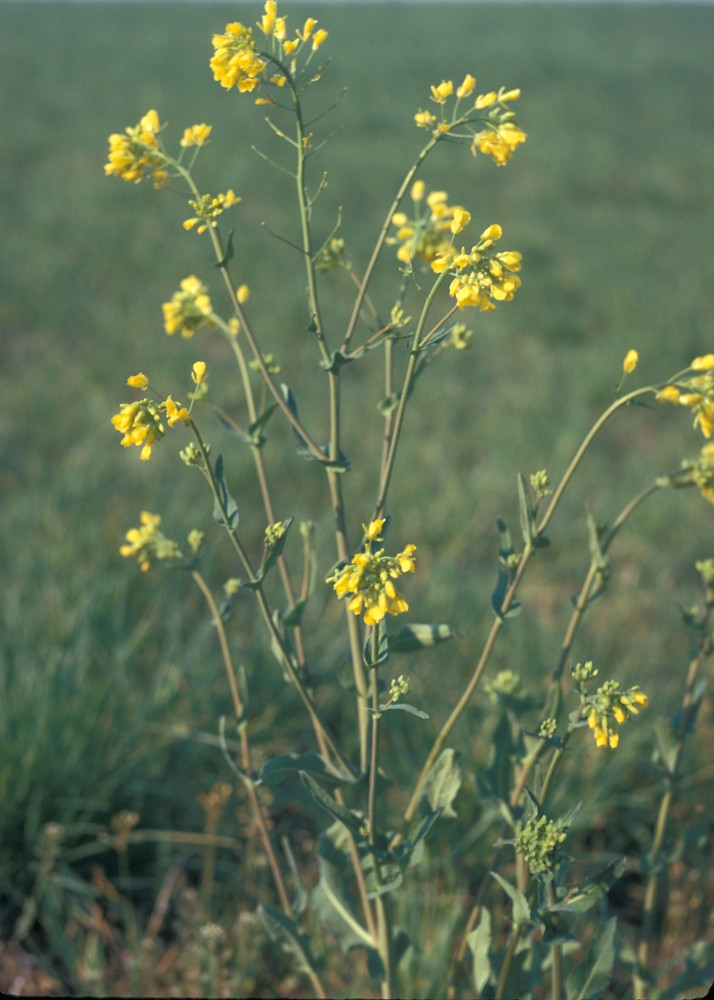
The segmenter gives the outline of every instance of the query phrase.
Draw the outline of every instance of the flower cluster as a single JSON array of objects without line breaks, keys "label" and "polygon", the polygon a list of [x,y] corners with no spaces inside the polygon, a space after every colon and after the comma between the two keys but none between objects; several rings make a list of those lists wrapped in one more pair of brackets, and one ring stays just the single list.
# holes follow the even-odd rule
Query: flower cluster
[{"label": "flower cluster", "polygon": [[164,325],[167,334],[172,335],[179,329],[183,338],[191,338],[199,327],[205,323],[211,324],[211,318],[213,313],[211,301],[205,286],[197,277],[192,275],[181,281],[180,288],[172,297],[170,302],[163,303]]},{"label": "flower cluster", "polygon": [[470,306],[478,306],[482,312],[496,309],[495,302],[510,301],[521,283],[517,273],[521,266],[521,254],[516,251],[495,252],[494,244],[502,235],[501,227],[493,224],[481,234],[479,242],[468,253],[463,249],[457,253],[450,249],[439,254],[431,263],[432,269],[439,274],[449,270],[454,276],[449,288],[449,294],[455,298],[460,309]]},{"label": "flower cluster", "polygon": [[[150,458],[153,445],[165,435],[165,428],[162,422],[162,409],[170,427],[179,422],[186,424],[191,420],[189,411],[169,395],[160,405],[147,397],[132,403],[121,403],[119,412],[111,417],[113,426],[123,435],[121,445],[125,447],[137,446],[142,448],[141,459],[146,461]],[[149,385],[147,377],[142,373],[127,378],[127,384],[144,391]],[[194,366],[194,373],[197,369],[205,374],[205,363],[197,362]]]},{"label": "flower cluster", "polygon": [[158,405],[152,400],[146,398],[132,403],[121,403],[119,412],[112,416],[111,420],[116,430],[123,435],[121,442],[122,447],[138,446],[142,448],[140,458],[147,461],[150,457],[153,445],[165,435],[165,428],[161,420],[161,414]]},{"label": "flower cluster", "polygon": [[393,214],[391,222],[398,228],[396,234],[388,238],[387,243],[398,244],[397,258],[406,264],[417,257],[429,265],[438,256],[449,252],[451,245],[451,236],[460,231],[468,222],[470,218],[469,213],[460,206],[449,206],[448,195],[446,191],[432,191],[425,197],[425,184],[421,181],[416,181],[411,190],[411,197],[415,205],[415,217],[411,219],[402,211]]},{"label": "flower cluster", "polygon": [[185,129],[183,136],[180,142],[180,147],[187,148],[193,146],[201,147],[207,144],[213,127],[204,123],[200,123],[192,126]]},{"label": "flower cluster", "polygon": [[199,200],[189,200],[189,204],[196,214],[183,222],[184,229],[190,230],[198,226],[197,232],[200,234],[206,231],[209,227],[213,228],[217,226],[217,219],[225,210],[241,201],[240,197],[235,195],[234,190],[230,189],[225,194],[221,193],[215,196],[208,194],[203,195]]},{"label": "flower cluster", "polygon": [[666,386],[657,395],[657,401],[679,404],[690,407],[695,412],[694,427],[699,426],[705,437],[711,437],[714,432],[714,353],[692,359],[689,371],[702,373],[681,378]]},{"label": "flower cluster", "polygon": [[562,853],[562,845],[567,835],[567,828],[562,819],[553,821],[542,814],[538,819],[532,818],[527,821],[515,840],[515,850],[524,856],[533,874],[547,880],[551,878],[561,859]]},{"label": "flower cluster", "polygon": [[502,699],[506,700],[521,697],[524,693],[521,679],[519,675],[510,669],[499,671],[494,679],[486,684],[484,689],[489,698],[492,703],[496,703]]},{"label": "flower cluster", "polygon": [[617,724],[621,725],[631,717],[637,715],[641,707],[648,707],[648,698],[636,685],[623,691],[617,681],[610,680],[597,689],[597,693],[588,699],[587,717],[588,725],[593,731],[597,747],[608,746],[613,749],[619,745],[619,735]]},{"label": "flower cluster", "polygon": [[396,679],[392,679],[390,683],[390,699],[391,703],[395,704],[404,696],[409,693],[410,688],[408,682],[402,674]]},{"label": "flower cluster", "polygon": [[[480,152],[490,156],[499,167],[509,161],[517,146],[525,142],[527,136],[517,125],[514,113],[508,104],[520,97],[520,90],[500,88],[498,92],[493,91],[478,95],[466,114],[460,110],[461,102],[474,94],[476,79],[468,73],[461,85],[454,89],[453,81],[444,80],[438,85],[431,85],[430,100],[440,107],[440,117],[428,110],[420,110],[414,117],[417,125],[431,131],[437,136],[448,132],[453,136],[470,138],[473,156]],[[455,100],[451,118],[447,119],[444,114],[444,107],[454,94]],[[474,126],[476,122],[487,127],[477,131]],[[464,127],[465,133],[460,135],[455,130]]]},{"label": "flower cluster", "polygon": [[168,559],[182,559],[182,554],[176,543],[166,537],[159,527],[161,520],[160,516],[143,511],[140,516],[140,527],[130,529],[126,534],[126,543],[121,546],[119,551],[122,556],[129,557],[136,556],[142,571],[146,572],[150,567],[152,558],[159,560]]},{"label": "flower cluster", "polygon": [[[215,51],[210,63],[216,81],[228,90],[237,87],[240,92],[251,92],[260,88],[261,82],[265,80],[267,67],[272,60],[279,65],[285,57],[294,57],[309,40],[311,44],[311,52],[316,51],[328,35],[324,29],[314,30],[318,20],[308,17],[302,29],[297,29],[293,39],[287,39],[286,16],[278,16],[276,0],[266,0],[265,13],[257,25],[271,44],[271,53],[259,51],[252,29],[238,22],[226,24],[225,33],[213,35],[212,43]],[[287,79],[282,71],[271,76],[271,82],[277,86],[283,86]]]},{"label": "flower cluster", "polygon": [[154,186],[161,186],[166,180],[168,176],[164,168],[166,159],[159,145],[158,134],[161,129],[157,112],[151,109],[141,119],[138,125],[126,128],[125,133],[112,133],[109,138],[109,158],[104,168],[106,175],[115,175],[129,182],[139,183],[148,171],[153,171]]},{"label": "flower cluster", "polygon": [[338,599],[350,597],[348,609],[356,615],[363,614],[364,623],[371,626],[382,620],[386,614],[396,615],[408,611],[408,604],[392,582],[403,574],[414,571],[414,554],[417,548],[412,544],[407,545],[403,551],[392,557],[384,555],[384,549],[373,550],[373,543],[381,540],[381,532],[386,519],[382,518],[371,522],[369,526],[363,525],[366,535],[365,550],[354,555],[352,562],[335,571],[326,581],[333,584]]}]

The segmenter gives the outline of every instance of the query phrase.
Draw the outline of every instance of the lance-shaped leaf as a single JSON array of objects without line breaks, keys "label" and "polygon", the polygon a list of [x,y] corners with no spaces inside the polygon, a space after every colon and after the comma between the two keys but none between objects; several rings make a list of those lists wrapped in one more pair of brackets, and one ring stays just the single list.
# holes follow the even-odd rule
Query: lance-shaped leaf
[{"label": "lance-shaped leaf", "polygon": [[228,238],[224,254],[221,260],[214,264],[215,268],[224,269],[233,257],[234,253],[233,240],[235,229],[231,229]]},{"label": "lance-shaped leaf", "polygon": [[510,532],[502,519],[498,516],[497,523],[499,535],[498,580],[491,597],[492,607],[496,615],[501,619],[515,616],[522,609],[519,602],[512,600],[509,607],[504,614],[501,610],[509,588],[515,574],[514,568],[509,565],[509,557],[513,556],[514,551]]},{"label": "lance-shaped leaf", "polygon": [[316,753],[312,752],[304,753],[288,752],[279,755],[266,762],[260,770],[256,784],[261,782],[270,786],[279,784],[294,777],[299,777],[301,772],[312,774],[332,783],[352,782],[356,780],[355,775],[351,774],[337,762],[333,763]]},{"label": "lance-shaped leaf", "polygon": [[216,523],[223,527],[233,528],[237,527],[239,517],[237,504],[228,490],[224,477],[222,456],[218,454],[213,471],[218,496],[214,500],[213,516]]},{"label": "lance-shaped leaf", "polygon": [[303,770],[299,775],[316,803],[341,824],[359,841],[365,840],[362,831],[364,822],[363,818],[339,803],[309,774]]},{"label": "lance-shaped leaf", "polygon": [[[379,711],[375,714],[380,715],[384,712],[396,710],[401,710],[420,718],[425,719],[429,718],[428,714],[412,705],[400,701],[395,703],[390,703],[380,707]],[[374,712],[370,708],[370,712]]]},{"label": "lance-shaped leaf", "polygon": [[511,900],[512,904],[512,917],[514,924],[521,925],[530,922],[531,916],[530,908],[525,895],[509,883],[498,873],[491,871],[490,874],[500,884]]},{"label": "lance-shaped leaf", "polygon": [[348,890],[350,864],[344,828],[339,824],[334,824],[320,836],[318,851],[319,881],[311,893],[311,903],[316,914],[336,939],[345,952],[357,946],[373,947],[374,942],[371,936],[356,917],[354,901]]},{"label": "lance-shaped leaf", "polygon": [[482,906],[475,929],[467,936],[467,943],[473,957],[473,979],[476,992],[480,995],[490,978],[491,970],[489,956],[491,944],[491,917],[490,912]]},{"label": "lance-shaped leaf", "polygon": [[568,976],[565,983],[567,1000],[599,1000],[610,983],[615,954],[614,939],[617,921],[614,916],[600,927],[588,950],[586,957]]},{"label": "lance-shaped leaf", "polygon": [[519,473],[517,479],[518,491],[520,523],[523,539],[525,545],[531,545],[536,537],[537,533],[534,514],[528,491],[528,486],[525,478],[522,473]]},{"label": "lance-shaped leaf", "polygon": [[310,953],[308,937],[299,930],[295,921],[288,917],[281,911],[268,905],[260,904],[257,911],[260,918],[271,938],[280,943],[284,950],[291,955],[294,961],[296,972],[308,972],[315,968],[315,963]]},{"label": "lance-shaped leaf", "polygon": [[271,417],[278,407],[278,404],[274,402],[266,407],[257,419],[249,425],[248,432],[248,440],[253,446],[259,448],[266,442],[262,432]]},{"label": "lance-shaped leaf", "polygon": [[456,631],[450,626],[446,624],[435,624],[416,623],[402,626],[397,633],[388,637],[389,653],[408,653],[435,646],[451,639],[457,635]]},{"label": "lance-shaped leaf", "polygon": [[368,634],[364,649],[363,657],[365,665],[368,669],[374,669],[387,661],[389,657],[390,650],[388,637],[384,629],[380,628],[379,641],[378,649],[375,657],[372,641],[372,634]]},{"label": "lance-shaped leaf", "polygon": [[422,786],[420,805],[420,810],[424,813],[440,810],[445,818],[454,818],[457,814],[451,806],[459,790],[462,780],[462,773],[461,754],[451,748],[445,748],[433,764]]},{"label": "lance-shaped leaf", "polygon": [[627,863],[625,858],[619,858],[612,862],[600,871],[586,880],[582,890],[562,901],[550,907],[551,911],[585,912],[589,909],[598,901],[605,896],[615,882],[620,878],[624,871]]}]

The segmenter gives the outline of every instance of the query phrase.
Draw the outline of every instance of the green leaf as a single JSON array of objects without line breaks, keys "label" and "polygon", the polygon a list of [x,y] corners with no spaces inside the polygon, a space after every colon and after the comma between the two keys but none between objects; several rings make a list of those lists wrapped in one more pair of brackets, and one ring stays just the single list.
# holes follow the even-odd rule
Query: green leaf
[{"label": "green leaf", "polygon": [[420,718],[425,719],[431,718],[428,714],[413,706],[400,701],[396,703],[391,703],[380,708],[380,713],[389,711],[398,710],[405,711]]},{"label": "green leaf", "polygon": [[363,656],[365,665],[369,669],[374,669],[387,661],[389,657],[389,643],[387,633],[380,627],[379,641],[379,645],[376,657],[373,661],[372,633],[368,635],[365,645]]},{"label": "green leaf", "polygon": [[289,866],[295,890],[295,894],[292,903],[293,912],[299,917],[304,913],[309,901],[309,893],[305,888],[299,874],[293,851],[288,837],[284,835],[281,839],[281,845]]},{"label": "green leaf", "polygon": [[[460,788],[462,780],[462,773],[461,754],[451,748],[446,748],[441,753],[432,766],[422,786],[421,797],[422,812],[440,810],[445,818],[454,818],[457,814],[451,806]],[[428,809],[424,809],[424,803],[428,803]]]},{"label": "green leaf", "polygon": [[[223,527],[233,528],[237,527],[239,517],[237,504],[228,490],[224,477],[222,455],[218,455],[213,472],[219,498],[214,499],[213,517],[217,524]],[[224,518],[221,506],[225,509],[227,522]]]},{"label": "green leaf", "polygon": [[319,881],[311,893],[312,908],[325,926],[334,936],[344,952],[358,946],[373,947],[374,943],[372,937],[355,916],[354,902],[347,889],[349,883],[348,872],[350,865],[345,831],[341,824],[334,824],[320,836],[318,851]]},{"label": "green leaf", "polygon": [[512,761],[514,749],[510,723],[505,711],[501,716],[492,736],[489,747],[488,766],[482,777],[477,779],[485,795],[506,803],[510,798],[513,765]]},{"label": "green leaf", "polygon": [[625,858],[619,858],[612,862],[599,872],[586,880],[582,890],[564,901],[551,906],[550,910],[582,913],[587,911],[598,901],[605,896],[615,882],[620,878],[624,871],[627,863]]},{"label": "green leaf", "polygon": [[289,628],[295,628],[299,626],[301,621],[302,615],[307,604],[307,598],[296,602],[286,613],[283,620],[285,626]]},{"label": "green leaf", "polygon": [[565,983],[567,1000],[598,1000],[607,988],[610,982],[615,954],[614,941],[617,919],[613,917],[601,926],[590,946],[583,962],[570,972]]},{"label": "green leaf", "polygon": [[537,534],[533,510],[528,493],[528,486],[525,478],[523,474],[519,473],[517,479],[519,505],[520,523],[524,544],[527,546],[532,544]]},{"label": "green leaf", "polygon": [[300,771],[300,777],[316,803],[341,824],[359,841],[364,841],[362,830],[364,822],[363,818],[339,803],[306,771]]},{"label": "green leaf", "polygon": [[229,234],[224,255],[222,259],[213,265],[220,269],[224,269],[233,257],[234,253],[233,238],[235,230],[233,228]]},{"label": "green leaf", "polygon": [[491,970],[489,956],[491,941],[491,917],[490,912],[482,906],[476,928],[467,936],[467,944],[473,956],[473,979],[476,992],[479,996],[491,977]]},{"label": "green leaf", "polygon": [[303,772],[319,776],[325,780],[334,783],[351,782],[355,780],[355,775],[351,774],[337,763],[333,764],[317,753],[311,752],[306,753],[288,752],[279,755],[266,762],[260,770],[256,782],[272,786],[298,776]]},{"label": "green leaf", "polygon": [[331,356],[329,360],[319,360],[319,366],[328,372],[336,372],[343,366],[356,359],[354,356],[347,356],[337,349]]},{"label": "green leaf", "polygon": [[524,894],[505,880],[501,875],[491,870],[490,875],[500,884],[511,900],[513,907],[512,918],[515,925],[522,925],[530,922],[531,917],[531,913],[529,905]]},{"label": "green leaf", "polygon": [[501,610],[506,595],[514,576],[515,570],[508,565],[508,558],[514,554],[513,546],[510,533],[504,521],[498,516],[497,523],[500,538],[497,583],[491,597],[492,607],[497,617],[502,620],[517,615],[521,609],[521,604],[513,600],[504,615]]},{"label": "green leaf", "polygon": [[254,422],[249,425],[248,432],[248,439],[253,446],[259,448],[265,443],[265,438],[262,433],[263,428],[266,426],[271,417],[278,407],[278,403],[273,403],[266,407],[266,408]]},{"label": "green leaf", "polygon": [[280,943],[284,950],[292,956],[295,962],[296,971],[304,972],[309,971],[315,967],[315,963],[310,953],[308,937],[300,932],[294,920],[288,917],[281,911],[268,905],[260,904],[257,909],[258,914],[268,933],[272,939]]},{"label": "green leaf", "polygon": [[402,626],[397,633],[388,637],[389,653],[408,653],[435,646],[453,638],[458,634],[452,627],[446,624],[435,624],[416,623]]},{"label": "green leaf", "polygon": [[[597,570],[600,580],[602,591],[602,586],[608,566],[608,561],[601,547],[601,530],[590,509],[586,507],[586,512],[589,546],[591,562]],[[592,596],[599,596],[600,590],[597,595]]]}]

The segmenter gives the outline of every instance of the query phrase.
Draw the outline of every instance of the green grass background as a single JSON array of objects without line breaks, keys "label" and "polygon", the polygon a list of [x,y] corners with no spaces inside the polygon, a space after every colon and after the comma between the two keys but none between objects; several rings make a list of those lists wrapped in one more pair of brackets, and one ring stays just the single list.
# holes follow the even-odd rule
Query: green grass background
[{"label": "green grass background", "polygon": [[[235,569],[223,551],[203,487],[163,445],[148,464],[122,449],[108,418],[128,396],[124,379],[138,369],[180,399],[192,361],[208,361],[214,396],[242,417],[239,391],[219,341],[204,331],[188,344],[164,337],[160,308],[187,274],[197,273],[221,293],[206,242],[179,225],[188,212],[181,194],[104,178],[107,138],[155,106],[173,144],[194,121],[213,122],[213,138],[197,169],[205,190],[237,190],[235,276],[251,286],[250,313],[318,439],[326,436],[324,381],[305,323],[302,262],[272,231],[293,240],[297,234],[290,183],[251,152],[251,144],[282,156],[252,100],[219,89],[208,70],[211,35],[231,19],[256,20],[259,7],[168,4],[0,5],[0,219],[0,469],[3,596],[0,605],[0,857],[5,873],[0,925],[6,935],[30,886],[29,862],[42,823],[60,820],[78,854],[118,809],[136,808],[148,829],[199,829],[203,818],[194,796],[227,772],[215,745],[216,717],[231,710],[213,631],[189,580],[159,568],[145,576],[117,555],[117,546],[142,509],[161,511],[168,534],[182,539],[192,526],[209,531],[205,568],[217,587]],[[462,637],[408,666],[416,698],[433,716],[423,729],[401,719],[394,722],[393,774],[408,775],[469,674],[490,621],[488,596],[495,580],[498,513],[517,531],[516,472],[546,467],[557,478],[590,424],[610,400],[627,348],[641,352],[637,379],[659,381],[712,348],[714,164],[714,10],[707,5],[319,5],[332,59],[315,101],[347,91],[322,129],[339,129],[314,168],[328,170],[328,186],[315,211],[317,234],[327,234],[342,206],[343,230],[359,272],[399,180],[424,139],[411,120],[434,82],[476,74],[479,89],[521,86],[518,114],[529,140],[504,170],[455,146],[441,148],[421,176],[470,210],[477,230],[497,220],[504,227],[504,246],[523,251],[523,288],[493,315],[469,317],[475,330],[471,351],[446,356],[414,396],[390,503],[394,543],[417,542],[420,562],[408,592],[414,620],[450,621]],[[714,554],[713,510],[698,495],[665,493],[650,502],[615,548],[609,595],[594,608],[575,655],[596,660],[603,675],[640,685],[652,695],[652,717],[673,709],[689,650],[676,605],[695,599],[694,560]],[[509,627],[491,667],[519,669],[535,692],[552,668],[574,594],[588,565],[584,504],[606,522],[644,485],[701,447],[684,411],[644,408],[621,413],[598,441],[550,534],[553,543],[523,586],[524,613]],[[629,732],[606,770],[588,747],[562,792],[589,800],[584,818],[609,828],[608,848],[646,839],[656,778],[647,768],[651,735],[645,723]],[[260,638],[250,595],[240,597],[232,624],[236,653],[252,675],[259,757],[310,744],[300,710]],[[354,537],[372,505],[379,436],[379,373],[372,358],[345,371],[345,449],[356,465],[344,480]],[[333,559],[322,474],[295,456],[291,438],[274,419],[266,451],[279,515],[317,521],[321,574]],[[354,710],[334,680],[343,660],[338,613],[319,585],[305,624],[325,631],[309,651],[326,710],[336,726]],[[209,422],[206,436],[224,456],[248,541],[257,542],[264,527],[248,452]],[[467,760],[463,814],[478,814],[473,766],[483,761],[495,718],[481,695],[452,738]],[[375,285],[384,308],[396,274],[388,251]],[[327,305],[337,344],[343,307]],[[309,7],[289,6],[289,23],[300,24]],[[143,889],[154,897],[148,858]]]}]

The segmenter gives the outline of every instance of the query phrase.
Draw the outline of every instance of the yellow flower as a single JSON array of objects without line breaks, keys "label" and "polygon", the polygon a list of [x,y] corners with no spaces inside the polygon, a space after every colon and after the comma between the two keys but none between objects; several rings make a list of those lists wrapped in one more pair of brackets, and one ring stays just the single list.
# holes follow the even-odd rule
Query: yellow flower
[{"label": "yellow flower", "polygon": [[431,263],[432,268],[437,274],[448,270],[455,275],[449,287],[449,295],[455,298],[460,309],[470,306],[477,307],[482,311],[490,311],[496,308],[495,302],[510,301],[521,283],[517,273],[521,266],[521,254],[516,251],[493,252],[493,243],[502,236],[501,227],[495,224],[484,231],[479,242],[468,255],[464,250],[457,254],[448,251],[435,258]]},{"label": "yellow flower", "polygon": [[623,362],[623,374],[631,374],[636,368],[639,358],[638,352],[632,348],[627,353]]},{"label": "yellow flower", "polygon": [[126,534],[126,543],[121,546],[119,550],[120,554],[125,557],[136,556],[142,572],[146,572],[150,567],[152,558],[161,559],[180,559],[182,555],[176,543],[166,537],[159,527],[161,520],[160,516],[143,511],[140,516],[140,527],[130,529]]},{"label": "yellow flower", "polygon": [[319,29],[313,36],[312,49],[313,51],[317,50],[327,37],[328,33],[325,29]]},{"label": "yellow flower", "polygon": [[450,227],[452,234],[458,234],[470,221],[471,217],[469,212],[461,208],[457,207],[454,212]]},{"label": "yellow flower", "polygon": [[657,401],[663,402],[678,403],[680,396],[680,392],[674,385],[667,385],[654,396]]},{"label": "yellow flower", "polygon": [[220,193],[214,197],[208,194],[202,196],[200,200],[189,200],[189,204],[197,215],[184,221],[183,227],[188,230],[198,226],[197,233],[204,233],[208,227],[216,228],[218,218],[224,210],[241,201],[240,197],[230,188],[226,193]]},{"label": "yellow flower", "polygon": [[151,109],[141,119],[138,125],[126,128],[125,133],[115,133],[109,136],[109,158],[104,167],[106,176],[114,174],[128,182],[140,183],[147,171],[153,170],[155,180],[162,184],[167,176],[165,172],[157,169],[165,164],[165,158],[159,146],[158,135],[161,128],[157,112]]},{"label": "yellow flower", "polygon": [[617,681],[606,681],[589,700],[589,706],[587,719],[589,728],[593,731],[597,747],[606,746],[615,749],[619,743],[619,733],[616,724],[623,725],[629,718],[639,714],[639,709],[648,706],[648,697],[636,685],[623,692]]},{"label": "yellow flower", "polygon": [[149,379],[142,373],[138,373],[137,375],[131,376],[127,379],[127,384],[132,387],[144,390],[149,386]]},{"label": "yellow flower", "polygon": [[152,400],[143,399],[129,404],[121,404],[120,411],[111,418],[113,426],[123,435],[121,442],[122,447],[138,446],[142,448],[140,458],[145,461],[150,458],[153,445],[165,435],[165,429],[162,423],[159,408]]},{"label": "yellow flower", "polygon": [[166,400],[159,405],[159,409],[165,410],[169,426],[174,426],[179,420],[185,424],[189,423],[191,419],[190,415],[187,409],[174,401],[170,394]]},{"label": "yellow flower", "polygon": [[240,92],[250,92],[260,86],[267,63],[258,53],[251,29],[238,22],[226,24],[225,33],[213,35],[212,43],[215,51],[210,61],[210,66],[214,75],[214,79],[227,89],[236,86]]},{"label": "yellow flower", "polygon": [[470,96],[475,87],[476,81],[474,77],[470,74],[467,74],[462,83],[457,89],[456,94],[459,99]]},{"label": "yellow flower", "polygon": [[431,85],[432,100],[441,105],[445,104],[447,99],[453,92],[453,85],[452,81],[443,81],[437,86]]},{"label": "yellow flower", "polygon": [[172,335],[179,329],[184,338],[190,338],[201,325],[209,323],[212,315],[212,305],[206,288],[200,280],[192,275],[181,281],[179,290],[172,297],[171,301],[162,305],[166,333]]},{"label": "yellow flower", "polygon": [[472,152],[476,156],[477,151],[491,156],[497,166],[501,166],[510,160],[516,147],[527,140],[526,134],[513,122],[507,121],[478,133],[473,137]]},{"label": "yellow flower", "polygon": [[414,115],[414,119],[418,127],[421,127],[429,129],[436,120],[436,116],[428,111],[420,111]]},{"label": "yellow flower", "polygon": [[380,540],[385,518],[380,518],[363,527],[366,536],[365,551],[354,554],[352,562],[335,571],[325,582],[332,583],[338,599],[349,597],[348,609],[356,615],[362,615],[365,625],[373,626],[382,620],[386,614],[396,615],[408,611],[408,604],[392,582],[402,574],[414,571],[416,546],[410,544],[394,557],[385,556],[383,548],[373,552],[373,542]]},{"label": "yellow flower", "polygon": [[413,201],[418,202],[422,200],[425,192],[425,183],[418,179],[412,186],[410,193],[410,195]]},{"label": "yellow flower", "polygon": [[202,361],[198,361],[193,364],[191,375],[192,380],[196,385],[200,385],[204,383],[206,376],[206,363]]},{"label": "yellow flower", "polygon": [[184,134],[180,142],[181,147],[199,146],[203,146],[209,141],[209,137],[213,127],[202,122],[202,124],[197,124],[185,129]]},{"label": "yellow flower", "polygon": [[695,358],[691,363],[690,367],[695,370],[709,370],[714,368],[714,353],[709,353],[709,354]]}]

